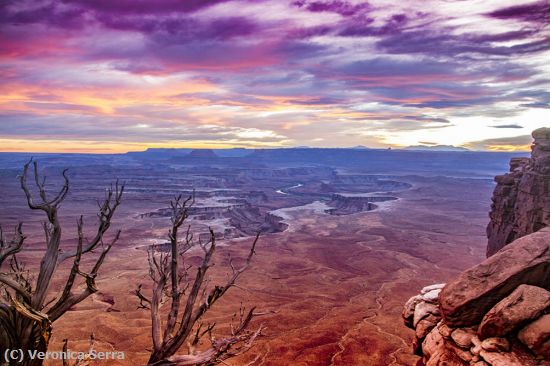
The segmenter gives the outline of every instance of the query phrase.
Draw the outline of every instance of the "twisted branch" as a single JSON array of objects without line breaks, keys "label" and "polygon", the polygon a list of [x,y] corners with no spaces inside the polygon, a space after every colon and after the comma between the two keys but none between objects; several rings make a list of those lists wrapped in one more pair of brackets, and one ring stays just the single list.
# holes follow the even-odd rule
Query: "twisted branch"
[{"label": "twisted branch", "polygon": [[[148,250],[149,273],[153,283],[152,297],[144,295],[140,284],[134,293],[139,299],[138,308],[149,309],[151,314],[153,347],[148,365],[180,365],[215,364],[248,350],[261,331],[261,327],[255,332],[246,331],[254,315],[254,308],[245,315],[242,311],[238,326],[232,328],[231,336],[216,340],[211,334],[216,324],[209,324],[204,330],[201,319],[213,305],[218,300],[233,286],[244,271],[250,266],[259,236],[256,236],[243,266],[237,268],[230,258],[231,276],[223,286],[216,285],[209,290],[206,275],[212,264],[212,260],[216,247],[216,238],[213,230],[209,228],[209,239],[205,242],[193,242],[193,236],[188,225],[183,241],[178,240],[178,231],[188,217],[189,208],[195,203],[192,195],[183,201],[180,195],[170,203],[172,214],[169,235],[171,248],[170,255],[155,252],[154,246]],[[185,261],[184,254],[190,249],[197,246],[203,251],[203,257],[193,280],[188,282],[188,272],[191,266],[180,266],[179,260]],[[170,305],[163,331],[160,309],[165,293],[169,293]],[[206,334],[210,335],[211,347],[199,353],[195,352],[195,347]],[[190,355],[175,355],[186,342],[188,342]],[[183,294],[187,296],[184,302],[181,301]],[[178,271],[183,267],[183,273]]]}]

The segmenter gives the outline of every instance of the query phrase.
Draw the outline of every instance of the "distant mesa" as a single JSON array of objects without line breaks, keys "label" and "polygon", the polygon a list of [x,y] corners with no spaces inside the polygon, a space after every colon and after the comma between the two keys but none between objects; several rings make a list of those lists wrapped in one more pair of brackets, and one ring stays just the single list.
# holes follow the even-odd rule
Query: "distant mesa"
[{"label": "distant mesa", "polygon": [[463,151],[470,151],[469,149],[462,147],[458,147],[451,145],[431,145],[433,146],[425,145],[412,145],[414,146],[410,146],[403,148],[403,150],[416,151],[458,151],[456,152]]},{"label": "distant mesa", "polygon": [[346,215],[361,212],[374,210],[379,207],[373,202],[382,202],[394,200],[397,200],[397,197],[387,196],[348,196],[340,194],[333,194],[330,201],[326,204],[333,207],[324,211],[331,215]]},{"label": "distant mesa", "polygon": [[[363,150],[372,150],[372,149],[366,146],[362,145],[356,145],[358,146],[348,147],[344,147],[341,149]],[[321,149],[323,148],[314,147],[303,145],[301,146],[297,146],[293,148],[295,149]]]},{"label": "distant mesa", "polygon": [[212,159],[218,158],[218,155],[215,154],[213,150],[209,149],[195,149],[190,152],[187,156],[187,157],[191,158]]}]

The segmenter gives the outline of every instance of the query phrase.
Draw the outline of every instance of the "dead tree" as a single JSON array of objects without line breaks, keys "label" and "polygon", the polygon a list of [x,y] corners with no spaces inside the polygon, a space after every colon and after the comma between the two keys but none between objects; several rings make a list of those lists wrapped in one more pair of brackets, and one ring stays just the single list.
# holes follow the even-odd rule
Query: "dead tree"
[{"label": "dead tree", "polygon": [[[189,209],[194,203],[193,195],[184,200],[179,195],[171,203],[171,229],[169,230],[170,252],[165,253],[152,247],[148,250],[149,274],[153,284],[152,294],[149,298],[142,292],[142,285],[139,285],[135,293],[140,302],[139,307],[150,310],[152,325],[152,341],[153,345],[148,365],[178,365],[215,365],[229,358],[242,353],[249,349],[261,331],[261,327],[254,331],[247,330],[254,315],[254,307],[246,313],[241,305],[240,313],[233,318],[238,322],[231,325],[231,335],[218,339],[213,336],[214,324],[204,324],[202,318],[213,305],[218,300],[235,284],[240,275],[249,267],[259,236],[259,232],[255,237],[249,253],[243,265],[237,268],[230,257],[231,274],[225,285],[208,286],[207,272],[212,265],[212,259],[216,246],[216,239],[213,231],[209,228],[209,238],[205,243],[201,240],[194,240],[189,224],[185,230],[183,239],[179,239],[179,232],[189,215]],[[185,265],[185,255],[193,248],[203,251],[202,263],[197,267],[194,279],[190,274],[191,266]],[[211,344],[206,349],[199,347],[201,340],[207,335]],[[167,315],[163,318],[161,308],[166,302],[169,309]],[[189,350],[184,356],[177,354],[185,344]]]},{"label": "dead tree", "polygon": [[[117,184],[106,191],[105,200],[98,202],[99,208],[98,216],[99,224],[91,240],[85,240],[84,223],[82,215],[77,221],[77,242],[74,251],[60,254],[60,244],[62,236],[62,230],[58,215],[58,209],[66,197],[69,190],[69,180],[65,169],[62,174],[64,181],[62,188],[53,198],[48,196],[45,185],[45,179],[39,176],[37,163],[31,161],[25,165],[19,178],[21,187],[26,197],[27,203],[30,209],[44,212],[47,219],[43,225],[45,240],[45,251],[42,256],[36,279],[22,264],[15,255],[21,251],[25,239],[21,223],[16,226],[13,239],[7,241],[0,229],[0,344],[0,361],[4,356],[4,349],[20,349],[26,356],[28,351],[46,352],[52,329],[52,324],[71,308],[97,291],[95,280],[106,255],[119,238],[119,229],[109,243],[104,243],[104,237],[110,226],[112,218],[121,201],[125,186]],[[73,257],[72,267],[67,277],[64,287],[57,296],[47,299],[55,289],[50,288],[50,283],[59,263]],[[86,273],[81,267],[81,260],[85,254],[92,255],[95,248],[100,252],[95,257],[95,265]],[[27,181],[31,162],[33,163],[34,182],[38,196],[32,193]],[[9,362],[17,365],[34,366],[42,364],[42,360],[25,358],[22,363]],[[4,269],[2,266],[6,260],[8,265]]]},{"label": "dead tree", "polygon": [[94,337],[93,332],[90,337],[90,341],[89,348],[88,352],[81,358],[77,358],[76,360],[67,360],[66,356],[68,352],[68,339],[63,339],[62,360],[62,366],[90,366],[93,364],[93,360],[90,355],[94,350]]}]

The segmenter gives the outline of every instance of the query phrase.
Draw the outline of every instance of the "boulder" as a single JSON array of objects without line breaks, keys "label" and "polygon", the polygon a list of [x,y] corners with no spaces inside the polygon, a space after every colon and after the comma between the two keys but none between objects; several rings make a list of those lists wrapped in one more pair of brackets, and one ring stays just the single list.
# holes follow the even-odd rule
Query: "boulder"
[{"label": "boulder", "polygon": [[438,306],[436,305],[424,302],[420,302],[420,303],[416,305],[414,313],[413,321],[413,325],[416,329],[416,327],[420,320],[424,319],[425,318],[430,314],[438,316],[440,315],[440,312]]},{"label": "boulder", "polygon": [[487,252],[488,259],[476,266],[463,272],[452,282],[424,287],[421,293],[408,301],[403,312],[406,324],[415,330],[413,345],[415,354],[422,357],[416,366],[457,366],[461,365],[478,366],[550,366],[550,277],[550,127],[534,130],[531,158],[520,157],[511,159],[509,173],[495,177],[496,185],[493,195],[489,224],[487,228],[488,241]]},{"label": "boulder", "polygon": [[485,339],[489,337],[499,337],[504,336],[519,327],[524,325],[531,320],[538,318],[546,309],[550,308],[550,292],[542,288],[528,285],[520,285],[513,293],[496,304],[483,318],[478,330],[478,334],[481,339]]},{"label": "boulder", "polygon": [[447,325],[442,322],[441,321],[438,325],[438,330],[441,335],[446,339],[450,337],[453,330],[453,329],[448,327]]},{"label": "boulder", "polygon": [[439,300],[442,317],[447,325],[451,327],[468,327],[479,323],[487,312],[501,300],[509,295],[521,284],[527,284],[544,288],[550,290],[550,228],[545,228],[537,232],[518,239],[478,265],[461,273],[454,281],[447,283],[439,295]]},{"label": "boulder", "polygon": [[452,344],[453,343],[448,342],[445,347],[449,350],[448,351],[453,353],[457,356],[463,361],[467,362],[468,363],[473,360],[473,355],[468,351],[470,350],[465,350]]},{"label": "boulder", "polygon": [[434,290],[438,290],[443,288],[445,285],[445,283],[441,283],[439,284],[435,284],[424,287],[421,291],[421,295],[423,295]]},{"label": "boulder", "polygon": [[478,356],[480,353],[482,349],[481,344],[481,342],[477,336],[477,335],[473,337],[472,337],[471,341],[472,341],[473,346],[470,350],[470,351],[473,355]]},{"label": "boulder", "polygon": [[441,318],[432,314],[429,314],[428,316],[418,322],[418,323],[415,330],[415,334],[418,339],[422,339],[436,326],[440,319]]},{"label": "boulder", "polygon": [[428,302],[434,304],[438,302],[439,293],[441,292],[441,289],[435,289],[433,290],[428,292],[422,295],[421,296],[423,301]]},{"label": "boulder", "polygon": [[452,352],[446,352],[442,353],[437,362],[438,363],[432,363],[431,360],[426,363],[426,366],[431,366],[429,365],[438,366],[468,366],[470,362],[467,362],[461,359],[458,355],[451,351]]},{"label": "boulder", "polygon": [[402,314],[403,319],[406,326],[414,329],[413,324],[414,313],[416,306],[417,305],[422,301],[422,297],[420,295],[416,295],[412,297],[405,303],[405,305]]},{"label": "boulder", "polygon": [[518,339],[536,354],[543,357],[550,359],[550,314],[546,314],[529,324],[519,331],[518,335]]},{"label": "boulder", "polygon": [[441,335],[437,330],[438,329],[433,329],[425,338],[422,344],[422,348],[425,359],[433,358],[433,356],[441,353],[444,351],[445,341]]},{"label": "boulder", "polygon": [[481,342],[481,346],[484,350],[492,352],[499,352],[501,351],[506,352],[510,350],[510,345],[509,341],[505,338],[496,337],[492,337],[486,339]]},{"label": "boulder", "polygon": [[492,352],[485,350],[481,350],[480,354],[481,358],[492,366],[539,366],[544,365],[535,360],[534,358],[522,352]]},{"label": "boulder", "polygon": [[451,334],[451,337],[454,342],[460,347],[468,349],[472,344],[472,338],[476,335],[474,331],[470,329],[457,328],[459,329],[455,329]]}]

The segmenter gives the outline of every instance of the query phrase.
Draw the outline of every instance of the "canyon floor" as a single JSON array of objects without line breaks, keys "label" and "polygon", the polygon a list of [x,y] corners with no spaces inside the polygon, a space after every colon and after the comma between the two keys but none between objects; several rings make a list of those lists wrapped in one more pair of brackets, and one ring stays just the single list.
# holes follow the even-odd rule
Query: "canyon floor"
[{"label": "canyon floor", "polygon": [[[324,174],[307,183],[303,178],[287,177],[270,188],[261,213],[268,212],[282,220],[284,231],[266,233],[261,236],[251,268],[243,274],[238,283],[209,313],[207,319],[218,323],[217,334],[223,335],[233,315],[242,303],[246,307],[256,306],[257,315],[252,327],[265,326],[264,331],[248,354],[227,361],[231,365],[245,365],[254,360],[257,365],[412,365],[418,358],[411,353],[412,332],[403,325],[400,314],[405,301],[426,285],[444,282],[457,273],[480,262],[485,257],[486,239],[485,233],[493,183],[488,175],[454,177],[431,174],[392,175],[391,180],[399,183],[392,189],[386,185],[389,178],[383,177],[382,191],[367,189],[370,195],[389,195],[398,199],[377,203],[373,210],[341,215],[332,215],[325,212],[327,201],[310,196],[319,182],[331,184]],[[148,198],[130,189],[112,228],[123,228],[122,236],[105,261],[97,280],[100,291],[72,309],[55,324],[50,350],[61,350],[62,340],[68,337],[70,350],[87,350],[89,335],[94,333],[96,350],[124,352],[127,359],[102,363],[108,365],[137,365],[146,363],[151,342],[149,312],[137,308],[138,301],[132,292],[140,282],[147,292],[151,287],[148,271],[146,247],[163,241],[167,234],[168,218],[151,216],[170,195],[161,192],[164,186],[156,181],[157,190],[148,191]],[[23,207],[12,173],[6,173],[0,179],[15,193],[3,196],[5,209],[1,222],[26,221],[27,251],[20,254],[32,271],[41,251],[39,224],[41,217]],[[211,273],[212,283],[223,283],[229,274],[229,252],[233,258],[245,258],[253,238],[243,235],[221,239]],[[79,205],[64,205],[65,246],[74,245],[74,219],[83,209],[93,227],[93,205],[80,197],[97,195],[102,190],[81,188],[81,195],[74,193],[71,199]],[[62,288],[70,263],[62,263],[52,288]],[[83,187],[90,183],[87,179],[77,178],[73,185]],[[93,186],[100,187],[111,178],[106,175]],[[190,264],[199,258],[191,254]],[[132,178],[125,183],[131,188]]]}]

